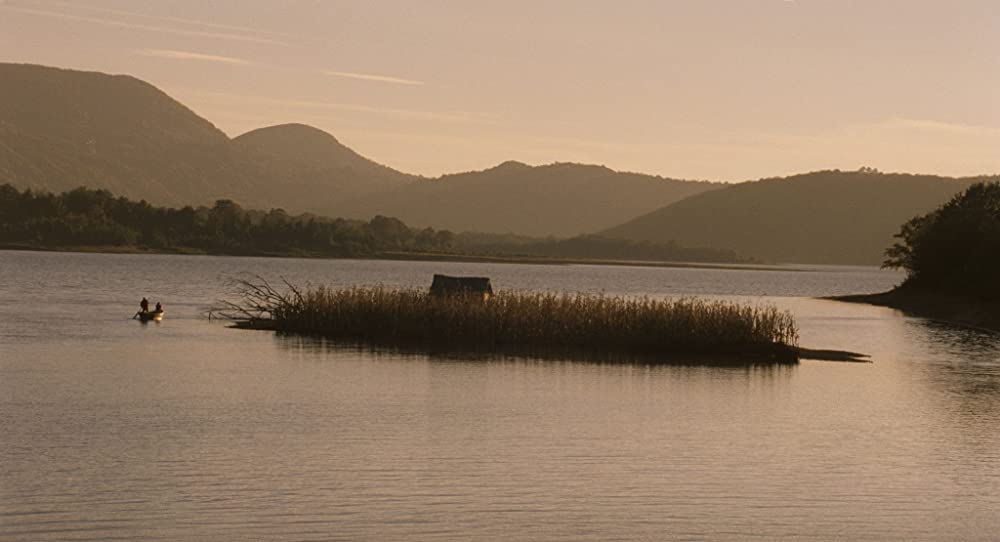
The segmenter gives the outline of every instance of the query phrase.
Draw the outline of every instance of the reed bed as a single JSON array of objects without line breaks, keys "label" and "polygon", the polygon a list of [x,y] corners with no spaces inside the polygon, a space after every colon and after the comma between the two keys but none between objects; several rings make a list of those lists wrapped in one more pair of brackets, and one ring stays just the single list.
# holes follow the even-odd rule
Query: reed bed
[{"label": "reed bed", "polygon": [[434,297],[420,290],[377,287],[336,289],[321,286],[302,290],[288,284],[284,292],[262,280],[250,281],[242,280],[238,282],[239,302],[225,302],[215,313],[268,329],[321,336],[354,342],[394,346],[419,345],[435,348],[467,348],[484,350],[569,348],[599,352],[658,354],[697,353],[759,354],[789,352],[797,342],[798,334],[791,314],[775,308],[693,298],[671,299],[631,298],[581,294],[502,292],[484,301],[464,296]]}]

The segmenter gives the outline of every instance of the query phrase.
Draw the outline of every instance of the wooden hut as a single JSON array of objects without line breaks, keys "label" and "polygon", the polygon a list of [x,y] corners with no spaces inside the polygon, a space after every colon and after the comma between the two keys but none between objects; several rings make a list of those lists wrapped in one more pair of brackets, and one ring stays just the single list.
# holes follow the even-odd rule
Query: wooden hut
[{"label": "wooden hut", "polygon": [[457,277],[438,274],[435,274],[430,289],[430,294],[435,296],[458,295],[462,295],[476,298],[480,298],[484,301],[488,300],[493,293],[489,277]]}]

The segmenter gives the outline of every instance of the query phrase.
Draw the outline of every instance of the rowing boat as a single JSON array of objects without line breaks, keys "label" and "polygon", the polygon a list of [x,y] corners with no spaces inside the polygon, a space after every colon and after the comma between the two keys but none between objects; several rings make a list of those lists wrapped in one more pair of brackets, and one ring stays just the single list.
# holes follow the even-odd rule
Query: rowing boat
[{"label": "rowing boat", "polygon": [[143,322],[154,321],[161,321],[163,317],[164,311],[141,311],[137,313],[134,318],[136,318]]}]

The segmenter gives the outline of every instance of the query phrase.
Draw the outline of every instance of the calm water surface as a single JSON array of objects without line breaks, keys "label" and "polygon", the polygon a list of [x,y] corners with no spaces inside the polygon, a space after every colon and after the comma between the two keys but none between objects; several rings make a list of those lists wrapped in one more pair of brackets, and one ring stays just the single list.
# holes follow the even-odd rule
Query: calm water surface
[{"label": "calm water surface", "polygon": [[[830,294],[886,290],[902,276],[869,268],[804,268],[764,271],[317,260],[0,252],[0,540],[458,540],[769,539],[826,540],[996,540],[1000,534],[1000,336],[904,316],[892,310],[809,299]],[[795,367],[734,369],[505,360],[483,361],[358,351],[314,340],[232,330],[198,317],[201,309],[226,293],[224,276],[239,271],[319,284],[428,286],[432,272],[489,275],[500,289],[553,290],[660,296],[709,295],[775,304],[795,312],[804,346],[855,350],[873,354],[874,364],[803,363]],[[168,316],[159,326],[128,320],[142,295],[165,302]]]}]

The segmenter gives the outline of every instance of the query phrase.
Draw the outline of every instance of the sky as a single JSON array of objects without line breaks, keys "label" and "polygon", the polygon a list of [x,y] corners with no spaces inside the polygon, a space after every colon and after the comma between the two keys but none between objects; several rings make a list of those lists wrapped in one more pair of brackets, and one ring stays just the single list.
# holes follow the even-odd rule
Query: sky
[{"label": "sky", "polygon": [[157,86],[232,136],[267,125],[301,121],[327,131],[361,154],[402,171],[430,176],[491,167],[509,159],[528,163],[579,162],[676,178],[733,182],[823,169],[873,167],[882,171],[963,175],[1000,174],[1000,0],[508,0],[504,1],[138,0],[0,0],[0,60],[133,75]]}]

